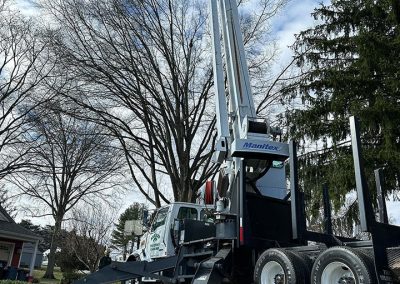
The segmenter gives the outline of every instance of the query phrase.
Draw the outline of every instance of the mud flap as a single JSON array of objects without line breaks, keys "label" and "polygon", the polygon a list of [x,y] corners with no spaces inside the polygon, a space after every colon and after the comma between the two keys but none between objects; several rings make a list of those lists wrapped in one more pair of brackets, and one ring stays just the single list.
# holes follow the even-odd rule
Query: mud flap
[{"label": "mud flap", "polygon": [[75,284],[94,284],[111,283],[119,281],[129,280],[144,277],[149,277],[163,281],[165,283],[174,283],[173,279],[160,275],[154,273],[169,269],[173,269],[175,267],[177,259],[177,255],[172,257],[170,257],[149,262],[145,261],[129,262],[114,262],[98,271],[88,275],[81,279],[73,282]]}]

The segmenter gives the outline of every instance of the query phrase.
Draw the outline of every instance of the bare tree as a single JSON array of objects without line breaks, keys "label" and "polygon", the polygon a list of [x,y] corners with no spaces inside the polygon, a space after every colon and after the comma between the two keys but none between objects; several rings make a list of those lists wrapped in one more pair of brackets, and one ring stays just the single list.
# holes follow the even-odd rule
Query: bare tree
[{"label": "bare tree", "polygon": [[72,218],[68,223],[72,233],[67,234],[64,246],[69,252],[74,254],[79,261],[91,272],[93,272],[97,269],[101,257],[104,256],[104,251],[109,243],[112,226],[115,216],[113,208],[106,205],[101,205],[101,201],[94,207],[84,207],[73,210]]},{"label": "bare tree", "polygon": [[0,206],[4,209],[5,209],[8,214],[12,217],[15,217],[17,212],[17,210],[14,200],[10,197],[10,193],[8,189],[7,188],[6,189],[4,184],[0,184]]},{"label": "bare tree", "polygon": [[62,223],[68,212],[81,201],[93,206],[97,197],[105,201],[112,202],[114,197],[110,195],[121,186],[121,177],[120,173],[122,157],[119,150],[114,147],[113,142],[100,126],[86,121],[82,121],[62,113],[59,102],[47,103],[43,108],[30,113],[30,121],[27,132],[24,137],[29,150],[25,156],[26,162],[25,169],[14,173],[8,181],[14,183],[22,194],[31,198],[30,207],[34,208],[35,202],[43,210],[42,214],[52,216],[55,222],[52,243],[50,248],[49,261],[45,276],[53,279],[54,255],[56,250],[58,237]]},{"label": "bare tree", "polygon": [[5,5],[6,7],[7,0],[0,0],[0,10],[2,13],[5,9]]},{"label": "bare tree", "polygon": [[[43,102],[33,94],[43,80],[51,72],[52,66],[49,62],[48,38],[42,30],[38,29],[32,21],[26,19],[16,12],[12,11],[7,4],[9,3],[4,0],[0,2],[0,178],[21,167],[23,159],[25,153],[19,152],[17,156],[12,150],[15,143],[18,143],[19,137],[22,133],[21,128],[26,122],[27,114],[39,104]],[[46,100],[45,95],[41,99]]]},{"label": "bare tree", "polygon": [[[195,201],[197,189],[216,171],[217,166],[211,163],[215,134],[214,130],[213,83],[210,42],[207,24],[207,1],[170,0],[118,1],[103,0],[99,1],[62,0],[47,2],[47,7],[58,21],[60,37],[54,44],[58,53],[63,57],[66,70],[87,84],[82,93],[67,93],[80,104],[97,114],[98,122],[108,126],[119,140],[124,150],[133,181],[142,194],[158,207],[162,201],[168,203],[170,199],[162,189],[166,185],[172,189],[173,196],[176,201]],[[259,1],[256,13],[242,13],[242,19],[251,70],[254,78],[260,79],[271,58],[266,51],[264,37],[268,22],[284,1]]]}]

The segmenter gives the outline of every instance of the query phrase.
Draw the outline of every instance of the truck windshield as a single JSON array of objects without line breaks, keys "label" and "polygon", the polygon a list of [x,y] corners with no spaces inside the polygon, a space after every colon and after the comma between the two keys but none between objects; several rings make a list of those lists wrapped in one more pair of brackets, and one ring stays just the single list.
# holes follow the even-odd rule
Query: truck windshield
[{"label": "truck windshield", "polygon": [[151,230],[153,231],[159,227],[165,224],[166,219],[169,207],[166,207],[159,210],[153,223],[152,226]]}]

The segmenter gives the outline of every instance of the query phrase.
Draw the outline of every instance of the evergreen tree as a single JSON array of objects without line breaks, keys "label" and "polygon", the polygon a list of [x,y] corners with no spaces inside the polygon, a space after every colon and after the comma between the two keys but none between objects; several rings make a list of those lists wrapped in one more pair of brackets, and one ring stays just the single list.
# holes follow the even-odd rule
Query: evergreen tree
[{"label": "evergreen tree", "polygon": [[111,242],[114,247],[122,250],[123,254],[123,259],[125,260],[127,249],[128,243],[133,240],[134,236],[132,235],[127,235],[124,233],[125,223],[128,220],[142,220],[142,212],[143,205],[139,203],[135,203],[128,207],[120,216],[117,224],[115,224],[116,228],[113,230]]},{"label": "evergreen tree", "polygon": [[27,219],[23,219],[19,222],[19,226],[20,225],[34,233],[38,235],[40,235],[40,233],[42,229],[39,225],[35,225],[30,221],[32,220]]},{"label": "evergreen tree", "polygon": [[[301,143],[303,154],[300,160],[300,180],[307,196],[313,196],[308,206],[313,216],[318,216],[321,207],[322,183],[328,183],[335,209],[339,210],[345,203],[346,193],[355,188],[355,184],[349,134],[349,116],[354,115],[361,119],[361,136],[366,174],[371,192],[375,192],[373,169],[384,167],[385,182],[383,187],[389,191],[397,190],[400,183],[400,44],[398,14],[392,0],[332,0],[331,6],[322,5],[314,11],[314,16],[318,23],[315,27],[304,31],[299,34],[293,47],[297,58],[297,64],[301,73],[297,80],[284,89],[291,104],[298,101],[304,105],[300,108],[288,110],[285,117],[290,136]],[[347,217],[350,224],[356,216],[357,210],[353,203],[349,205]],[[308,147],[315,145],[312,150]]]},{"label": "evergreen tree", "polygon": [[[50,248],[51,241],[52,237],[52,233],[54,230],[54,226],[49,225],[45,225],[44,227],[38,225],[34,225],[29,219],[22,219],[19,224],[20,225],[29,230],[42,237],[42,239],[39,243],[39,247],[38,247],[41,252],[44,252]],[[62,230],[64,235],[65,230]]]}]

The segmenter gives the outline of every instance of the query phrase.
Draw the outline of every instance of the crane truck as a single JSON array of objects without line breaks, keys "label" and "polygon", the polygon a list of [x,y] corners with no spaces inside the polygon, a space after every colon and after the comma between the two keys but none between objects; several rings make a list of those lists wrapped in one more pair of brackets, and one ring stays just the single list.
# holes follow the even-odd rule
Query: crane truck
[{"label": "crane truck", "polygon": [[[333,235],[331,222],[328,189],[324,188],[324,203],[325,231],[321,233],[307,230],[303,194],[298,185],[296,142],[284,143],[276,140],[281,131],[270,126],[267,121],[258,117],[255,110],[240,27],[236,0],[209,0],[213,55],[213,62],[218,140],[215,147],[214,160],[220,164],[220,174],[215,186],[210,181],[206,185],[198,204],[175,202],[159,208],[147,233],[141,238],[138,250],[129,262],[112,264],[74,283],[81,284],[110,283],[135,279],[140,282],[211,284],[228,283],[286,284],[317,283],[329,284],[348,283],[400,283],[400,279],[395,272],[400,260],[400,228],[389,224],[383,217],[377,222],[363,171],[358,121],[354,116],[350,120],[353,154],[361,230],[370,233],[372,239],[364,241]],[[288,191],[284,163],[290,164],[290,188]],[[384,196],[378,193],[381,215],[385,217]],[[377,174],[377,190],[381,193],[380,179]],[[225,75],[229,84],[225,90]]]}]

